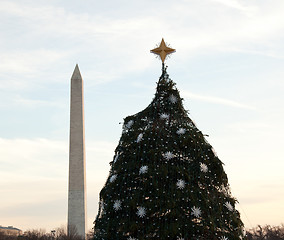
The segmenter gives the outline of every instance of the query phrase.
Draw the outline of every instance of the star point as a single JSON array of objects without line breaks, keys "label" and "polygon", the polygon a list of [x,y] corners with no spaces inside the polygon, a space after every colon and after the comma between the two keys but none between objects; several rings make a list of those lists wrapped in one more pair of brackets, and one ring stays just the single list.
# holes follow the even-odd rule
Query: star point
[{"label": "star point", "polygon": [[177,50],[168,47],[165,42],[163,38],[162,39],[162,40],[159,47],[151,50],[151,53],[153,53],[160,56],[160,57],[162,61],[163,64],[167,56],[168,55],[173,53]]}]

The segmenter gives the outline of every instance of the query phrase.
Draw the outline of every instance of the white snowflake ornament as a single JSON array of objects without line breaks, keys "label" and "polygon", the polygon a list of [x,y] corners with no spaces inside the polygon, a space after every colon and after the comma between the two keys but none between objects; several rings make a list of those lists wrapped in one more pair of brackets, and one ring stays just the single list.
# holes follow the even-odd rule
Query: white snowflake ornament
[{"label": "white snowflake ornament", "polygon": [[186,130],[183,128],[179,128],[181,129],[178,129],[176,133],[179,135],[181,135],[185,134]]},{"label": "white snowflake ornament", "polygon": [[208,168],[206,164],[202,163],[201,162],[200,167],[201,171],[205,173],[209,172],[208,171]]},{"label": "white snowflake ornament", "polygon": [[177,240],[184,240],[184,238],[180,237],[178,237]]},{"label": "white snowflake ornament", "polygon": [[247,235],[246,234],[246,230],[243,226],[242,231],[243,236]]},{"label": "white snowflake ornament", "polygon": [[118,160],[119,156],[119,154],[117,154],[114,159],[114,163]]},{"label": "white snowflake ornament", "polygon": [[228,238],[224,236],[223,236],[219,239],[222,240],[228,240]]},{"label": "white snowflake ornament", "polygon": [[138,136],[136,141],[137,141],[138,144],[143,138],[143,133],[140,133]]},{"label": "white snowflake ornament", "polygon": [[103,215],[105,210],[105,203],[101,200],[99,203],[101,207],[100,215]]},{"label": "white snowflake ornament", "polygon": [[177,102],[177,97],[172,94],[169,96],[169,101],[174,104]]},{"label": "white snowflake ornament", "polygon": [[146,211],[145,207],[138,207],[137,215],[141,218],[142,218],[146,215]]},{"label": "white snowflake ornament", "polygon": [[130,237],[126,240],[137,240],[137,239],[133,237]]},{"label": "white snowflake ornament", "polygon": [[121,200],[115,200],[114,203],[113,207],[115,211],[117,211],[121,209]]},{"label": "white snowflake ornament", "polygon": [[193,215],[198,218],[199,217],[201,216],[201,211],[199,207],[195,207],[195,206],[191,208],[192,212],[191,211],[191,215]]},{"label": "white snowflake ornament", "polygon": [[168,120],[169,118],[169,114],[163,113],[160,115],[160,119],[164,120]]},{"label": "white snowflake ornament", "polygon": [[147,173],[148,169],[148,166],[145,165],[141,167],[139,171],[139,174],[142,174]]},{"label": "white snowflake ornament", "polygon": [[131,120],[129,121],[125,124],[125,128],[128,129],[130,129],[134,123],[134,122],[135,121]]},{"label": "white snowflake ornament", "polygon": [[225,208],[226,206],[229,211],[233,211],[234,209],[230,202],[227,202],[224,204]]},{"label": "white snowflake ornament", "polygon": [[167,160],[169,160],[175,157],[175,155],[169,151],[165,153],[164,152],[163,157]]},{"label": "white snowflake ornament", "polygon": [[211,149],[215,156],[217,157],[217,153],[213,147]]},{"label": "white snowflake ornament", "polygon": [[179,189],[183,189],[185,186],[185,181],[181,179],[179,179],[176,184],[177,188]]},{"label": "white snowflake ornament", "polygon": [[114,182],[117,178],[117,174],[115,174],[111,176],[109,182],[110,180],[110,183]]}]

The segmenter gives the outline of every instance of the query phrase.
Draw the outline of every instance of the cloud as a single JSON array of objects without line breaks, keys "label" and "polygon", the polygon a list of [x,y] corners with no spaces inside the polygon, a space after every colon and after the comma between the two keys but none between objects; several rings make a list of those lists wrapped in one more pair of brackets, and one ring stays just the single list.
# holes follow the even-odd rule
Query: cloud
[{"label": "cloud", "polygon": [[[67,10],[61,7],[49,6],[32,6],[4,1],[0,2],[0,11],[11,16],[15,16],[23,19],[30,20],[30,21],[24,23],[30,32],[37,33],[37,35],[42,34],[46,35],[53,34],[57,34],[61,36],[70,36],[82,39],[90,43],[95,37],[98,41],[94,46],[94,48],[98,48],[102,47],[98,43],[103,44],[115,43],[120,37],[132,34],[133,32],[139,32],[150,24],[156,26],[160,24],[160,21],[154,22],[155,17],[147,16],[140,17],[138,16],[125,19],[124,17],[113,18],[110,16],[100,14],[92,15],[85,13],[75,13]],[[112,49],[112,44],[108,46]],[[110,36],[117,36],[114,38]]]},{"label": "cloud", "polygon": [[[7,178],[3,179],[2,183],[7,181],[14,182],[18,181],[18,177],[22,176],[26,180],[31,180],[37,178],[44,179],[63,178],[67,175],[69,150],[68,142],[64,141],[46,139],[42,138],[30,139],[8,139],[0,138],[1,173],[7,175],[11,175],[9,181]],[[98,174],[103,169],[109,167],[108,163],[112,160],[116,144],[111,142],[103,141],[87,141],[86,147],[87,159],[87,163],[91,169],[97,168]]]},{"label": "cloud", "polygon": [[186,98],[195,99],[201,101],[217,104],[233,107],[238,108],[253,110],[255,110],[255,108],[251,106],[246,105],[238,102],[223,98],[197,94],[186,91],[182,91],[182,96],[184,96]]},{"label": "cloud", "polygon": [[[143,32],[149,32],[149,25],[154,26],[158,28],[162,26],[161,21],[152,16],[134,17],[125,19],[121,18],[114,19],[109,16],[104,16],[98,13],[93,15],[85,13],[83,14],[72,12],[60,7],[50,6],[32,6],[14,2],[0,1],[0,12],[8,16],[14,27],[11,31],[12,38],[12,44],[9,34],[5,35],[4,39],[8,43],[0,47],[2,63],[0,67],[1,85],[1,89],[14,88],[22,88],[29,85],[32,81],[46,79],[52,69],[53,73],[64,68],[69,63],[73,61],[74,64],[79,61],[79,66],[85,66],[86,70],[84,74],[85,77],[92,76],[94,85],[112,81],[126,73],[137,71],[147,68],[151,65],[151,61],[143,61],[145,56],[149,57],[149,53],[142,48],[137,46],[134,39]],[[22,46],[10,49],[8,48],[14,43],[13,40],[20,38]],[[147,35],[143,35],[143,39],[148,42],[149,50],[151,45],[150,40]],[[58,79],[58,75],[52,77],[49,81],[53,82]],[[20,36],[15,29],[21,28]],[[91,70],[95,64],[95,71]],[[137,54],[141,57],[136,58]],[[19,25],[19,18],[21,22]]]},{"label": "cloud", "polygon": [[[250,17],[251,15],[251,13],[256,11],[256,7],[252,6],[254,5],[245,5],[241,2],[243,1],[233,0],[212,0],[210,1],[215,2],[223,5],[230,8],[236,9],[249,15]],[[247,2],[245,3],[247,4]]]},{"label": "cloud", "polygon": [[[18,28],[25,29],[19,34],[24,47],[18,49],[2,49],[2,55],[5,60],[0,67],[4,79],[14,74],[18,75],[23,74],[30,77],[36,77],[40,73],[50,71],[51,67],[57,64],[61,67],[69,61],[78,61],[85,64],[87,70],[85,76],[96,76],[95,84],[111,81],[119,76],[124,76],[128,73],[139,71],[150,67],[154,61],[149,55],[149,51],[162,36],[177,49],[176,57],[185,58],[192,57],[196,54],[211,54],[217,52],[238,52],[276,57],[282,57],[278,50],[278,45],[271,45],[275,38],[284,37],[281,30],[284,26],[284,22],[281,11],[283,4],[277,6],[272,4],[268,10],[266,4],[249,4],[243,1],[231,0],[206,0],[206,8],[202,2],[183,1],[178,3],[169,2],[153,15],[153,10],[143,11],[136,9],[128,9],[134,14],[127,14],[128,7],[121,8],[117,14],[104,14],[103,10],[92,14],[88,11],[79,12],[53,5],[31,5],[8,1],[0,1],[0,12],[8,16],[14,24],[14,29]],[[232,14],[232,10],[236,10],[246,15]],[[13,81],[15,85],[22,85],[15,77]],[[2,89],[12,81],[3,81]],[[96,71],[89,70],[96,65]],[[30,46],[29,42],[35,43],[34,47]],[[262,44],[266,48],[259,48]]]},{"label": "cloud", "polygon": [[58,74],[51,77],[49,71],[52,65],[59,61],[61,61],[69,56],[69,52],[60,50],[36,49],[23,49],[19,50],[1,50],[1,57],[2,61],[0,65],[0,89],[19,90],[36,88],[43,83],[43,79],[47,82],[52,83],[59,81],[60,77]]},{"label": "cloud", "polygon": [[284,58],[284,54],[283,56],[282,52],[279,52],[271,50],[263,51],[257,50],[253,50],[246,48],[235,48],[231,47],[230,50],[232,52],[242,53],[252,55],[264,56],[272,58],[281,59],[283,59]]},{"label": "cloud", "polygon": [[0,71],[5,72],[16,73],[28,75],[33,73],[36,68],[39,71],[44,69],[48,65],[53,62],[57,61],[67,56],[68,54],[62,51],[42,49],[32,50],[25,50],[11,50],[3,54],[2,52],[2,58],[3,62],[0,66]]},{"label": "cloud", "polygon": [[262,121],[253,121],[247,122],[249,121],[241,122],[234,122],[227,125],[227,127],[229,131],[234,131],[235,133],[239,132],[238,133],[244,134],[248,132],[260,135],[264,135],[267,137],[269,137],[269,135],[274,135],[277,130],[275,130],[275,125],[271,125],[270,123],[264,121],[264,120]]},{"label": "cloud", "polygon": [[64,105],[64,103],[59,101],[60,100],[54,101],[50,100],[34,99],[24,98],[18,95],[19,96],[14,97],[13,100],[13,104],[14,104],[19,107],[23,106],[34,107],[49,107],[65,109],[67,108],[67,101]]},{"label": "cloud", "polygon": [[[181,24],[174,27],[176,21],[172,21],[172,17],[166,17],[163,10],[154,14],[146,14],[148,13],[133,15],[117,15],[114,17],[100,13],[93,15],[86,13],[79,14],[60,7],[48,6],[31,6],[13,3],[5,1],[0,4],[2,12],[20,17],[24,19],[29,19],[29,31],[38,36],[42,34],[50,36],[59,35],[65,38],[71,36],[90,44],[95,42],[94,49],[104,49],[104,46],[108,46],[109,51],[127,54],[131,52],[135,54],[135,50],[141,52],[137,46],[137,38],[143,39],[144,44],[151,44],[151,40],[146,36],[156,36],[161,35],[161,32],[167,32],[170,38],[175,38],[178,42],[182,44],[181,48],[188,47],[195,50],[197,46],[203,47],[214,46],[223,46],[236,45],[233,43],[248,41],[251,43],[251,38],[258,39],[261,37],[271,38],[275,34],[279,35],[279,30],[284,24],[281,8],[283,4],[278,7],[273,5],[268,11],[264,11],[266,8],[265,4],[249,5],[245,5],[241,1],[233,0],[208,0],[207,7],[200,3],[190,3],[186,1],[178,3],[168,3],[167,10],[171,7],[171,16],[178,15],[181,20]],[[251,17],[246,16],[232,15],[230,11],[223,11],[222,6],[216,9],[215,4],[239,10],[239,11],[252,13]],[[194,9],[200,9],[198,18]],[[190,23],[193,19],[199,22]],[[127,7],[123,10],[127,13]],[[126,48],[122,46],[129,46]]]},{"label": "cloud", "polygon": [[[0,173],[1,177],[0,188],[0,209],[1,213],[0,220],[2,225],[13,225],[22,228],[51,228],[56,227],[55,221],[58,225],[66,223],[66,212],[61,209],[66,209],[67,204],[68,182],[68,142],[64,141],[45,139],[8,139],[0,138],[0,167]],[[110,142],[96,141],[87,141],[86,151],[87,153],[87,192],[89,201],[93,201],[88,203],[89,226],[91,226],[96,214],[98,193],[102,187],[108,174],[109,168],[109,162],[112,160],[115,144]],[[50,216],[54,213],[54,217]]]},{"label": "cloud", "polygon": [[232,192],[233,196],[237,198],[239,202],[237,206],[241,214],[241,217],[247,228],[255,227],[258,224],[264,225],[269,224],[274,225],[278,225],[283,222],[283,217],[279,213],[284,211],[283,204],[284,190],[282,182],[283,182],[283,178],[276,182],[275,179],[265,179],[259,176],[258,179],[242,180],[238,179],[239,183],[232,186],[233,191]]},{"label": "cloud", "polygon": [[[264,3],[252,4],[243,1],[225,0],[208,0],[205,8],[203,3],[195,4],[190,12],[188,5],[180,6],[179,11],[180,16],[185,20],[181,25],[177,26],[174,35],[176,36],[177,50],[181,49],[185,52],[189,53],[191,57],[197,55],[205,55],[223,52],[227,54],[237,51],[244,53],[251,54],[264,55],[272,57],[281,55],[281,44],[283,37],[284,20],[282,14],[284,6],[283,2],[277,1],[277,3],[267,5]],[[188,57],[187,56],[177,51],[177,55],[184,57]],[[195,9],[196,13],[193,12]]]}]

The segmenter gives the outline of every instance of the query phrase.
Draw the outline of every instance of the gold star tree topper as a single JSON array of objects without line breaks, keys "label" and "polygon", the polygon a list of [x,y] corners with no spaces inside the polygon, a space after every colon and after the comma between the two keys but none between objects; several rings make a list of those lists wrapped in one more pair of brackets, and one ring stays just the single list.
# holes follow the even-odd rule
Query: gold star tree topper
[{"label": "gold star tree topper", "polygon": [[151,50],[151,53],[153,53],[160,56],[160,57],[162,61],[163,64],[167,56],[168,55],[175,52],[177,50],[168,47],[165,42],[163,38],[162,39],[162,40],[159,47]]}]

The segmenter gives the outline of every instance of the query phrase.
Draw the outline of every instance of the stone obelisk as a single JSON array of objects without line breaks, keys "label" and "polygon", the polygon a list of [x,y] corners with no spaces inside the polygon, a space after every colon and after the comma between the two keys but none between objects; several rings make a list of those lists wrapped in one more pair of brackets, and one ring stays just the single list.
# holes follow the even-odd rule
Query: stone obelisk
[{"label": "stone obelisk", "polygon": [[69,157],[69,178],[68,201],[68,235],[71,236],[76,231],[79,236],[85,238],[86,234],[86,179],[85,156],[84,110],[83,81],[77,64],[76,66],[71,79],[71,96],[70,119],[70,134]]}]

